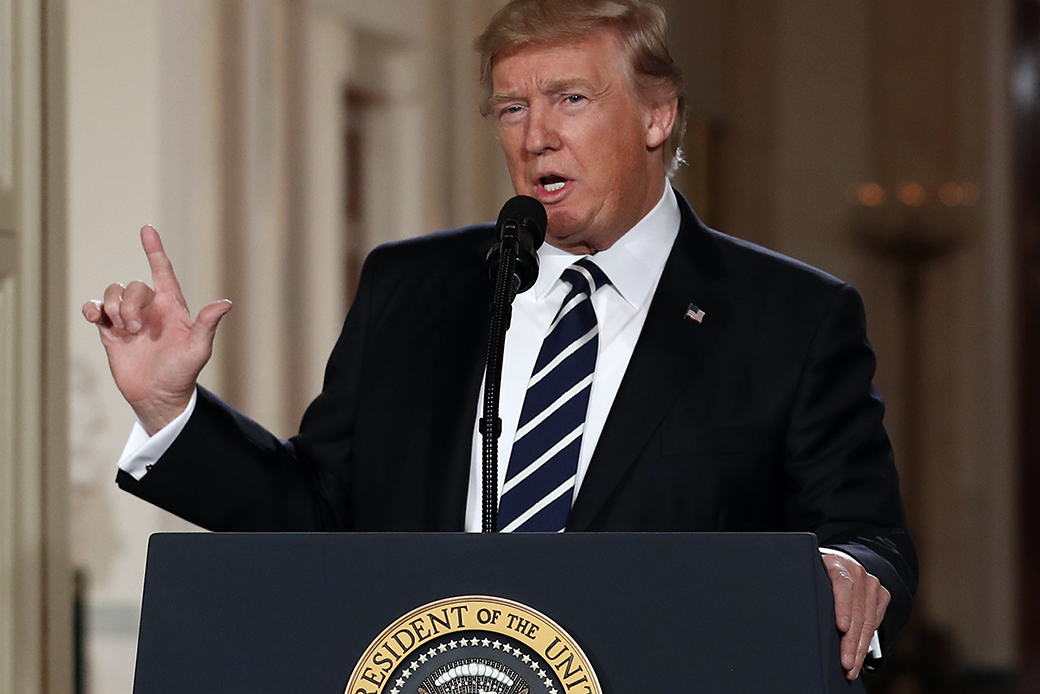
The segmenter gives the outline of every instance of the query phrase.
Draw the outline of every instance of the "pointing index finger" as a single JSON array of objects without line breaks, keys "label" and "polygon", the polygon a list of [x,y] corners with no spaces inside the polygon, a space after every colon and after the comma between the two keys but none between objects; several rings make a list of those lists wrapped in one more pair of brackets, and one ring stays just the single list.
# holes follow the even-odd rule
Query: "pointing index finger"
[{"label": "pointing index finger", "polygon": [[175,296],[181,305],[185,305],[185,301],[171,262],[165,253],[163,245],[158,233],[152,225],[146,225],[141,230],[141,240],[150,266],[154,287],[157,293],[169,292]]}]

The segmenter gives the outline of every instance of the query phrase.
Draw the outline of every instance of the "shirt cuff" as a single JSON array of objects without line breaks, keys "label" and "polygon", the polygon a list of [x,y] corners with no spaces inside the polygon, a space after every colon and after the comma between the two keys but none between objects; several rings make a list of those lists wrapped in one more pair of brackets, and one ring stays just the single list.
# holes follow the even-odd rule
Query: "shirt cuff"
[{"label": "shirt cuff", "polygon": [[[880,659],[882,654],[878,632],[875,629],[868,649],[867,656],[876,659]],[[839,555],[852,561],[858,565],[863,566],[854,557],[842,551],[826,547],[819,547],[820,554],[828,554]]]},{"label": "shirt cuff", "polygon": [[139,420],[135,423],[118,463],[118,467],[139,482],[168,449],[183,430],[195,408],[197,397],[197,388],[193,393],[185,410],[177,417],[153,436],[149,436]]}]

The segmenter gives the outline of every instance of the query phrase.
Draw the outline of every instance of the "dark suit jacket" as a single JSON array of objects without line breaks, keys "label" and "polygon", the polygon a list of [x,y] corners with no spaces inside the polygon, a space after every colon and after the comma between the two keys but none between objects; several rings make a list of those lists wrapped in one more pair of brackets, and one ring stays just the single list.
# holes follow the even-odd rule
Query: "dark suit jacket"
[{"label": "dark suit jacket", "polygon": [[[890,444],[882,425],[883,404],[871,385],[875,364],[859,295],[848,285],[800,263],[705,228],[681,198],[682,226],[568,523],[568,531],[807,531],[854,556],[894,594],[883,632],[884,641],[907,619],[917,578],[916,557],[907,531]],[[491,294],[483,257],[493,240],[493,225],[481,225],[426,236],[377,248],[367,259],[356,300],[328,364],[323,392],[308,408],[298,436],[283,442],[201,388],[196,412],[169,451],[139,483],[121,472],[118,481],[127,490],[196,523],[215,530],[458,531],[463,529],[473,424],[486,351],[487,320]],[[706,313],[701,323],[683,317],[692,302]]]}]

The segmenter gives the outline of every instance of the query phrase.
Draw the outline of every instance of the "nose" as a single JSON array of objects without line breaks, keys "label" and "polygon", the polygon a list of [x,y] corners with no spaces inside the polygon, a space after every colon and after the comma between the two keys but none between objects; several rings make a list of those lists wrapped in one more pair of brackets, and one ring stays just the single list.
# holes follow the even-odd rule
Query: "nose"
[{"label": "nose", "polygon": [[525,140],[524,144],[527,151],[532,154],[540,154],[547,151],[553,151],[560,148],[559,134],[552,109],[538,105],[531,105],[529,109],[526,125]]}]

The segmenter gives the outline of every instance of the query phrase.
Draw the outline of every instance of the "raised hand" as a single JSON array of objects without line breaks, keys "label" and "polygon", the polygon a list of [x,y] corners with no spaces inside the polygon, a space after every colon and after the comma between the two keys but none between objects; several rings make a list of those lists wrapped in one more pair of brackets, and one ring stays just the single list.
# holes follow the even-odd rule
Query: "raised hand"
[{"label": "raised hand", "polygon": [[135,411],[146,431],[153,435],[185,410],[193,394],[199,373],[211,357],[215,332],[220,319],[231,309],[231,301],[223,300],[207,305],[192,319],[170,261],[165,253],[160,237],[154,227],[146,226],[141,229],[141,240],[151,269],[153,288],[137,280],[126,286],[114,283],[106,289],[103,301],[90,300],[83,307],[83,315],[88,321],[97,325],[117,387]]}]

